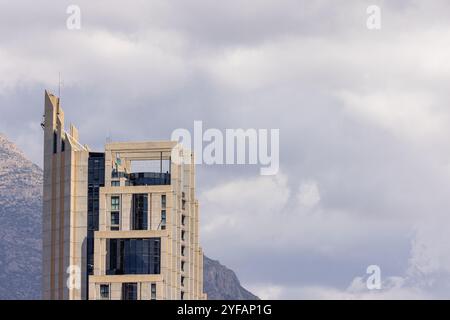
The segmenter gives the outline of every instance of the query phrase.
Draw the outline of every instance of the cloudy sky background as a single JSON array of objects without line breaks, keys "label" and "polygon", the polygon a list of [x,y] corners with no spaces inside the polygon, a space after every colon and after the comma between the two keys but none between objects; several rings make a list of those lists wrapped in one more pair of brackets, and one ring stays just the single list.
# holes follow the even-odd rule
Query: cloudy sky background
[{"label": "cloudy sky background", "polygon": [[[20,146],[33,161],[42,164],[42,132],[39,124],[42,116],[45,88],[57,93],[59,71],[63,76],[62,101],[67,120],[78,125],[81,141],[100,151],[108,136],[115,140],[168,139],[175,128],[193,129],[193,120],[203,120],[205,128],[280,128],[280,172],[277,176],[260,177],[258,166],[197,166],[198,195],[201,205],[201,238],[205,253],[235,270],[244,285],[263,298],[450,298],[450,239],[449,235],[450,181],[450,90],[450,3],[445,0],[375,1],[301,1],[297,0],[217,1],[198,0],[182,1],[76,1],[0,1],[0,130]],[[369,291],[366,287],[366,268],[373,264],[381,266],[383,290]],[[376,31],[366,29],[367,7],[373,4],[381,6],[382,30]],[[68,31],[66,9],[71,3],[81,7],[81,30]]]}]

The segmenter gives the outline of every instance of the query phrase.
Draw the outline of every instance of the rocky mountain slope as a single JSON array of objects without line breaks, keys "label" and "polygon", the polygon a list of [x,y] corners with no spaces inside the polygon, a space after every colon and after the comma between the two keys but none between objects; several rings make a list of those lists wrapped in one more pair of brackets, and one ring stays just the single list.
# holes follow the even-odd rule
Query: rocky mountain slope
[{"label": "rocky mountain slope", "polygon": [[236,274],[231,270],[222,265],[217,261],[207,258],[209,257],[204,256],[204,289],[208,295],[208,299],[213,300],[258,300],[259,298],[241,286]]},{"label": "rocky mountain slope", "polygon": [[41,234],[42,182],[43,178],[41,169],[29,161],[20,150],[0,134],[0,299],[31,299],[39,297],[41,265]]},{"label": "rocky mountain slope", "polygon": [[[42,200],[42,187],[43,173],[41,168],[29,161],[21,151],[3,135],[0,133],[0,299],[39,299],[41,282],[41,222]],[[209,299],[258,299],[242,287],[234,272],[223,266],[218,262],[205,257],[204,262],[204,286]]]}]

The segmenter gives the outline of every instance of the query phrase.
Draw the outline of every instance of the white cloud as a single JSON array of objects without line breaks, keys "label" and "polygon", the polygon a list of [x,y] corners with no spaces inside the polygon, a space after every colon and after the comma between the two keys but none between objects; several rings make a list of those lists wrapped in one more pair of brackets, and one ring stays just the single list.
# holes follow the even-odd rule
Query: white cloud
[{"label": "white cloud", "polygon": [[[361,257],[366,250],[370,260],[381,265],[382,273],[382,290],[369,290],[366,285],[367,275],[355,277],[347,288],[318,285],[287,285],[274,282],[252,281],[243,283],[262,298],[271,299],[410,299],[439,298],[446,295],[450,290],[450,281],[445,280],[450,273],[450,244],[447,240],[446,223],[441,223],[449,219],[424,221],[419,217],[409,216],[413,220],[407,223],[395,216],[369,219],[363,215],[334,210],[317,206],[320,196],[317,180],[303,180],[295,194],[291,192],[288,176],[283,173],[277,176],[230,181],[212,188],[200,195],[203,212],[208,212],[207,216],[203,215],[205,223],[202,228],[202,236],[207,252],[219,252],[225,238],[229,248],[239,248],[240,254],[255,251],[262,251],[268,254],[285,250],[295,256],[296,252],[313,252],[333,258],[341,257],[351,259],[354,252]],[[407,268],[403,270],[400,276],[394,276],[384,272],[385,261],[378,255],[370,256],[372,242],[380,247],[392,245],[392,234],[403,235],[412,231],[415,224],[417,231],[411,236],[412,248]],[[360,264],[360,270],[365,270],[367,265]],[[224,255],[224,260],[230,259],[229,255]],[[302,273],[302,264],[297,269]],[[230,253],[236,257],[236,251]]]},{"label": "white cloud", "polygon": [[300,206],[305,206],[303,207],[311,208],[317,205],[320,201],[320,195],[319,188],[317,182],[313,181],[311,181],[301,182],[297,196],[297,199]]},{"label": "white cloud", "polygon": [[267,222],[274,223],[271,219],[285,206],[290,195],[290,191],[287,185],[287,178],[283,173],[273,176],[262,176],[252,179],[232,181],[215,187],[203,193],[200,197],[203,203],[203,209],[209,214],[204,216],[203,230],[206,235],[217,235],[218,232],[222,232],[229,230],[237,234],[242,233],[242,237],[246,238],[245,234],[249,227],[249,222],[254,221],[253,227],[261,227],[258,231],[262,233],[270,231],[271,225]]},{"label": "white cloud", "polygon": [[416,225],[416,232],[412,240],[411,254],[407,268],[401,276],[385,275],[381,269],[382,286],[380,290],[370,290],[367,286],[368,275],[354,277],[347,288],[330,287],[317,285],[291,286],[263,282],[249,285],[255,293],[264,299],[323,299],[332,300],[336,299],[361,300],[373,300],[422,299],[447,299],[450,291],[450,251],[450,246],[448,238],[447,225],[448,218],[444,218],[438,221],[433,218],[429,221],[422,221]]},{"label": "white cloud", "polygon": [[261,299],[266,300],[283,299],[283,294],[284,288],[280,286],[276,285],[266,284],[258,284],[260,285],[252,286],[248,287],[251,291],[252,292]]},{"label": "white cloud", "polygon": [[448,126],[448,113],[443,110],[439,110],[436,106],[432,95],[424,93],[412,92],[408,92],[404,93],[396,91],[397,92],[386,92],[363,94],[357,94],[349,92],[342,92],[337,95],[343,100],[346,111],[374,124],[378,125],[400,137],[405,137],[415,142],[433,140],[446,134]]},{"label": "white cloud", "polygon": [[288,177],[284,172],[274,176],[259,176],[250,179],[234,180],[217,185],[202,193],[199,197],[203,214],[201,230],[207,252],[218,252],[223,244],[223,239],[227,238],[227,243],[230,247],[239,246],[242,254],[254,250],[290,250],[294,252],[301,250],[310,250],[328,256],[338,256],[356,250],[367,250],[371,242],[384,242],[391,238],[394,231],[400,232],[406,229],[408,225],[401,222],[395,217],[379,217],[371,218],[337,209],[329,208],[325,209],[316,205],[320,199],[317,182],[303,182],[299,188],[299,193],[293,193],[288,183]]},{"label": "white cloud", "polygon": [[356,277],[347,288],[341,289],[333,287],[321,286],[279,286],[271,284],[260,284],[248,287],[261,299],[290,299],[335,300],[401,300],[428,299],[433,298],[433,294],[416,287],[409,287],[404,285],[404,279],[400,277],[389,277],[383,283],[383,288],[380,290],[371,290],[367,289],[365,277]]},{"label": "white cloud", "polygon": [[434,287],[438,291],[444,291],[444,295],[450,293],[450,241],[448,235],[448,229],[447,227],[450,222],[449,218],[446,214],[434,213],[427,219],[420,219],[416,224],[414,240],[412,241],[411,254],[409,261],[409,267],[405,275],[414,285],[424,287],[431,291]]}]

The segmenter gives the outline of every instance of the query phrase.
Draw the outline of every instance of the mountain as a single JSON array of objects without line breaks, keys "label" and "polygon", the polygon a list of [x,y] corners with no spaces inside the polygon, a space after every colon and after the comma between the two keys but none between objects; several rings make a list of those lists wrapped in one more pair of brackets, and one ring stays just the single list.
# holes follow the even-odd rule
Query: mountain
[{"label": "mountain", "polygon": [[236,274],[231,270],[222,265],[217,261],[207,258],[209,257],[204,256],[204,290],[207,292],[209,300],[258,300],[259,298],[241,286]]},{"label": "mountain", "polygon": [[41,231],[42,183],[43,179],[42,170],[27,159],[21,151],[4,136],[0,134],[0,299],[32,299],[39,298],[41,266]]},{"label": "mountain", "polygon": [[[0,135],[0,299],[40,299],[41,281],[41,226],[43,173],[41,168],[29,161],[21,151],[1,133]],[[240,285],[239,281],[234,272],[217,262],[204,256],[204,287],[209,299],[259,299]]]}]

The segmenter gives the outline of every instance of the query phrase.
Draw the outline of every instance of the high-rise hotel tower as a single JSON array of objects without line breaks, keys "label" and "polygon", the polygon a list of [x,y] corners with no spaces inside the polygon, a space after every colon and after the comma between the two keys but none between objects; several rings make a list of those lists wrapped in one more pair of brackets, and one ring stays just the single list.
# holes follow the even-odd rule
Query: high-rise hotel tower
[{"label": "high-rise hotel tower", "polygon": [[107,143],[104,152],[92,152],[87,145],[80,144],[77,130],[72,124],[66,132],[64,125],[64,114],[58,97],[45,91],[45,113],[42,125],[44,130],[44,186],[43,209],[43,299],[132,299],[152,300],[167,299],[206,299],[203,289],[203,256],[199,241],[199,224],[198,203],[195,197],[195,170],[194,161],[174,161],[174,155],[179,159],[193,158],[193,154],[172,141],[128,142]]}]

